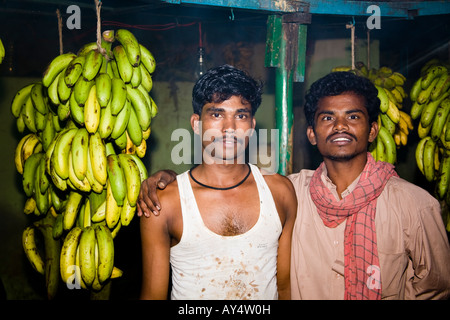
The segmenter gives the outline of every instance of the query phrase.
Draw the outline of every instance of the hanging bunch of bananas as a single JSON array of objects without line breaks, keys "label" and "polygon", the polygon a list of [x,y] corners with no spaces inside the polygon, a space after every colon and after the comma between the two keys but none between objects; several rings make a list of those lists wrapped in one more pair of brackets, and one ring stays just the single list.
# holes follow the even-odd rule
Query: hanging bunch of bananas
[{"label": "hanging bunch of bananas", "polygon": [[404,100],[407,96],[404,87],[406,79],[401,73],[394,71],[390,67],[383,66],[378,69],[372,68],[368,69],[366,65],[362,62],[357,62],[354,69],[348,66],[332,68],[332,71],[350,71],[360,76],[368,78],[374,84],[378,91],[378,97],[380,100],[380,113],[378,119],[379,132],[377,138],[370,146],[370,150],[372,154],[377,161],[385,161],[394,164],[397,160],[397,149],[407,145],[408,137],[409,133],[413,130],[413,122],[411,116],[403,110],[403,106]]},{"label": "hanging bunch of bananas", "polygon": [[[411,110],[411,115],[413,119],[418,119],[418,135],[421,140],[418,143],[415,154],[416,162],[418,167],[421,172],[429,182],[436,182],[436,187],[435,194],[438,199],[445,200],[450,206],[449,178],[450,180],[450,119],[449,115],[450,111],[450,65],[436,59],[430,59],[421,69],[420,76],[414,83],[411,89],[410,96],[413,103]],[[450,231],[450,212],[447,218],[447,230]]]},{"label": "hanging bunch of bananas", "polygon": [[[30,84],[20,89],[13,98],[11,108],[19,132],[24,134],[15,151],[15,163],[17,170],[22,176],[23,188],[27,199],[24,206],[24,212],[41,219],[23,232],[23,245],[31,264],[41,273],[43,267],[53,273],[49,278],[53,279],[56,271],[65,283],[75,282],[84,288],[100,291],[109,279],[122,275],[121,271],[114,266],[114,238],[121,227],[129,225],[134,216],[141,184],[147,176],[147,170],[141,159],[145,156],[151,128],[151,119],[157,115],[157,107],[149,93],[153,87],[152,76],[156,66],[154,57],[149,50],[139,43],[133,34],[124,28],[115,31],[103,31],[101,46],[94,42],[84,45],[77,54],[69,53],[61,54],[52,60],[43,74],[42,81]],[[34,230],[44,224],[52,231],[44,233],[44,242],[55,243],[59,245],[48,246],[48,255],[55,256],[54,250],[58,251],[58,259],[42,260],[36,247]],[[56,289],[55,285],[47,284],[48,296],[53,298]]]}]

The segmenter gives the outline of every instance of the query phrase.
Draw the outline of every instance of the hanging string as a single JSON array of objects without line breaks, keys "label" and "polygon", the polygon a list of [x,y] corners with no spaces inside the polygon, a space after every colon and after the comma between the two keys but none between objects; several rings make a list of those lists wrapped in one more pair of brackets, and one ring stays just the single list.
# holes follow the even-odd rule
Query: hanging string
[{"label": "hanging string", "polygon": [[347,24],[346,27],[348,30],[350,27],[351,31],[351,52],[352,64],[352,68],[354,71],[355,67],[355,22],[353,17],[353,23]]},{"label": "hanging string", "polygon": [[202,40],[202,33],[201,22],[198,22],[199,28],[199,47],[203,47]]},{"label": "hanging string", "polygon": [[63,48],[62,31],[62,18],[59,9],[57,9],[56,12],[58,23],[58,29],[59,39],[60,55],[63,54]]},{"label": "hanging string", "polygon": [[97,47],[99,52],[108,59],[107,53],[105,49],[101,46],[101,41],[102,37],[101,32],[101,20],[100,16],[101,4],[102,6],[101,1],[97,0],[95,0],[96,11],[97,19]]},{"label": "hanging string", "polygon": [[370,30],[368,30],[367,33],[367,68],[370,69]]}]

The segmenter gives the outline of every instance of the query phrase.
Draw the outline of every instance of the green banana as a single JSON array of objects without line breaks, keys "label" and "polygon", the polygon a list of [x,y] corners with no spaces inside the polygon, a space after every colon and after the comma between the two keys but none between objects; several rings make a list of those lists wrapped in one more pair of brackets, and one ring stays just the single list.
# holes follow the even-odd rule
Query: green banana
[{"label": "green banana", "polygon": [[123,108],[125,105],[127,97],[127,89],[125,84],[121,78],[113,77],[111,81],[111,110],[113,115],[117,115]]},{"label": "green banana", "polygon": [[51,103],[55,106],[58,106],[61,102],[59,97],[58,88],[59,78],[61,77],[62,73],[62,72],[58,74],[55,79],[50,85],[47,89],[47,94]]},{"label": "green banana", "polygon": [[127,126],[127,130],[129,137],[135,146],[136,145],[140,145],[142,141],[143,137],[142,134],[142,130],[140,126],[138,118],[134,109],[135,108],[130,108],[130,113],[129,120]]},{"label": "green banana", "polygon": [[79,50],[78,49],[77,56],[86,56],[90,51],[94,50],[98,50],[98,47],[97,42],[92,42],[84,44]]},{"label": "green banana", "polygon": [[39,111],[35,110],[34,115],[34,121],[37,132],[39,132],[39,133],[43,131],[46,125],[46,113],[45,115],[40,113]]},{"label": "green banana", "polygon": [[60,73],[60,72],[64,70],[67,66],[76,56],[74,53],[70,53],[61,54],[54,58],[50,63],[45,70],[43,74],[42,80],[42,84],[46,87],[49,87],[55,79]]},{"label": "green banana", "polygon": [[127,198],[131,206],[135,206],[138,198],[141,184],[141,178],[139,169],[135,161],[126,154],[118,154],[119,158],[125,177],[126,182]]},{"label": "green banana", "polygon": [[131,104],[135,111],[138,119],[139,124],[142,130],[146,130],[149,126],[151,121],[151,106],[147,102],[146,98],[139,89],[135,88],[134,89],[131,85],[127,85],[127,91],[128,97],[131,103]]},{"label": "green banana", "polygon": [[110,100],[106,107],[102,108],[101,109],[100,120],[98,128],[98,131],[102,139],[107,139],[110,135],[111,134],[115,124],[116,117],[112,113],[111,106],[111,102]]},{"label": "green banana", "polygon": [[112,81],[110,76],[106,73],[100,73],[95,79],[96,90],[97,98],[98,102],[101,107],[106,107],[109,102],[111,95],[112,85]]},{"label": "green banana", "polygon": [[115,140],[121,136],[125,131],[126,130],[130,115],[132,106],[131,105],[130,100],[126,99],[124,108],[117,114],[114,127],[111,133],[111,138]]},{"label": "green banana", "polygon": [[69,99],[70,113],[71,116],[74,121],[79,125],[84,125],[84,106],[82,105],[80,106],[76,100],[74,94],[72,94]]},{"label": "green banana", "polygon": [[22,113],[24,121],[25,124],[27,129],[31,132],[36,133],[37,131],[36,125],[35,110],[32,101],[31,97],[29,96],[24,106],[23,112]]},{"label": "green banana", "polygon": [[432,82],[427,88],[422,90],[419,94],[419,95],[416,101],[422,104],[427,103],[430,99],[431,94],[434,89],[436,85],[439,80],[439,78],[435,78]]},{"label": "green banana", "polygon": [[141,183],[146,179],[148,178],[148,173],[147,169],[142,161],[138,156],[134,154],[130,154],[129,156],[136,164],[139,170],[140,174]]},{"label": "green banana", "polygon": [[53,226],[52,235],[54,239],[60,239],[63,234],[64,231],[63,226],[63,214],[58,214],[56,218],[55,223]]},{"label": "green banana", "polygon": [[145,89],[147,93],[150,92],[153,87],[153,82],[151,74],[148,71],[144,66],[142,63],[138,66],[141,70],[141,86]]},{"label": "green banana", "polygon": [[98,280],[102,283],[106,282],[111,276],[113,270],[114,264],[114,244],[112,236],[110,230],[104,225],[100,224],[95,227],[95,234],[98,246],[98,265],[97,269],[98,275]]},{"label": "green banana", "polygon": [[380,126],[378,134],[380,137],[384,145],[386,157],[386,162],[393,164],[395,163],[397,158],[396,151],[396,147],[395,142],[392,136],[388,131],[386,128]]},{"label": "green banana", "polygon": [[64,103],[68,101],[70,96],[71,96],[72,90],[72,88],[67,86],[64,77],[66,68],[61,73],[58,77],[57,89],[59,100],[62,103]]},{"label": "green banana", "polygon": [[416,101],[414,101],[411,107],[410,114],[411,116],[414,120],[421,116],[423,110],[426,105],[427,104],[421,104]]},{"label": "green banana", "polygon": [[446,92],[448,93],[443,94],[439,100],[429,102],[424,108],[421,115],[420,122],[423,127],[427,127],[431,125],[435,117],[438,108],[441,103],[450,93]]},{"label": "green banana", "polygon": [[85,103],[88,98],[91,89],[95,82],[94,80],[88,81],[87,81],[82,77],[80,77],[75,84],[72,95],[73,94],[75,95],[75,99],[78,104],[84,106]]},{"label": "green banana", "polygon": [[34,83],[25,86],[18,90],[13,99],[11,105],[11,111],[14,117],[18,118],[24,106],[30,95],[31,91],[35,84]]},{"label": "green banana", "polygon": [[156,66],[156,62],[154,57],[152,53],[144,46],[141,44],[139,44],[140,48],[141,56],[141,63],[143,64],[150,74],[152,74],[155,70]]},{"label": "green banana", "polygon": [[422,174],[424,174],[424,147],[428,140],[432,139],[431,138],[430,136],[427,136],[423,138],[418,142],[415,153],[416,163],[418,167]]},{"label": "green banana", "polygon": [[439,99],[439,97],[449,89],[450,85],[450,75],[446,72],[441,75],[434,88],[430,96],[432,101]]},{"label": "green banana", "polygon": [[450,179],[450,151],[446,150],[445,149],[442,159],[440,163],[438,179],[437,185],[436,187],[438,196],[440,199],[444,199],[447,192],[448,192]]},{"label": "green banana", "polygon": [[115,139],[114,138],[114,143],[118,146],[120,150],[125,150],[127,146],[127,131],[125,130],[120,136]]},{"label": "green banana", "polygon": [[437,65],[430,67],[422,78],[421,85],[422,89],[424,90],[428,89],[431,84],[432,84],[434,80],[444,73],[447,72],[447,68],[441,65]]},{"label": "green banana", "polygon": [[103,58],[102,54],[97,50],[99,49],[95,49],[88,52],[87,53],[85,57],[85,61],[83,65],[83,69],[82,74],[85,79],[85,80],[90,81],[94,79],[97,75],[99,72],[103,62]]},{"label": "green banana", "polygon": [[392,136],[395,133],[396,125],[385,113],[380,113],[379,115],[383,126],[387,129]]},{"label": "green banana", "polygon": [[25,194],[30,198],[33,194],[35,185],[35,176],[37,173],[37,169],[39,165],[41,158],[45,155],[42,153],[35,153],[31,155],[25,160],[22,179],[22,183]]},{"label": "green banana", "polygon": [[129,62],[133,67],[137,67],[140,62],[141,52],[139,44],[137,40],[133,34],[129,31],[125,29],[118,29],[115,34],[115,38],[123,47],[126,53]]},{"label": "green banana", "polygon": [[2,41],[0,38],[0,64],[2,63],[5,56],[5,49]]},{"label": "green banana", "polygon": [[410,98],[413,102],[417,101],[417,99],[419,95],[422,90],[422,78],[420,78],[416,80],[412,86],[410,93]]},{"label": "green banana", "polygon": [[435,178],[436,177],[435,172],[435,160],[436,142],[432,140],[434,139],[428,139],[424,147],[423,158],[423,164],[424,174],[427,181],[432,182]]},{"label": "green banana", "polygon": [[133,71],[133,67],[129,61],[126,54],[125,50],[122,45],[118,45],[113,48],[113,52],[118,71],[119,74],[121,79],[126,83],[130,83],[132,76]]},{"label": "green banana", "polygon": [[119,160],[119,156],[114,154],[107,155],[107,168],[108,178],[110,182],[112,193],[118,205],[122,207],[125,196],[127,192],[126,187],[127,187],[126,183],[125,176],[121,163]]},{"label": "green banana", "polygon": [[38,82],[33,85],[30,93],[33,104],[36,110],[42,114],[46,114],[48,111],[48,107],[47,105],[44,87],[42,83]]},{"label": "green banana", "polygon": [[448,98],[447,98],[443,100],[442,101],[437,108],[435,116],[433,120],[431,131],[430,133],[433,140],[436,141],[440,138],[443,129],[446,123],[447,118],[450,111],[450,99]]},{"label": "green banana", "polygon": [[72,60],[67,67],[64,74],[64,80],[67,86],[71,88],[74,86],[83,72],[83,68],[85,60],[85,56],[78,56]]},{"label": "green banana", "polygon": [[141,84],[142,78],[141,69],[138,64],[138,66],[137,67],[133,67],[133,72],[132,77],[130,81],[130,85],[134,88],[136,88]]}]

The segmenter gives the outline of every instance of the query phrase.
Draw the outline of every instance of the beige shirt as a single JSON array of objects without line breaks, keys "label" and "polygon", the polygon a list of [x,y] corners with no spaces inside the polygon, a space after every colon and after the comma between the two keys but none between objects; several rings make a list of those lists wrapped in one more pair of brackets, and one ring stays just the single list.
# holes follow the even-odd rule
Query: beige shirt
[{"label": "beige shirt", "polygon": [[[375,222],[382,283],[382,299],[445,299],[450,297],[450,247],[441,216],[439,202],[426,191],[401,178],[391,177],[377,201]],[[309,185],[314,170],[303,170],[289,176],[296,191],[298,202],[298,211],[292,240],[291,279],[292,299],[339,300],[344,299],[344,235],[345,221],[335,228],[329,228],[324,225],[310,196]],[[336,188],[323,170],[322,179],[338,200]],[[358,182],[359,177],[342,193],[342,197],[350,194]]]}]

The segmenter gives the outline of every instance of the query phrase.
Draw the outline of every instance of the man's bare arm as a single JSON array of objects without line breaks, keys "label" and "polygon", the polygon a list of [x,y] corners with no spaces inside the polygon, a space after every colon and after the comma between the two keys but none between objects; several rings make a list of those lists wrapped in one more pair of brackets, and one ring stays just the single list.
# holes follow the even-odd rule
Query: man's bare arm
[{"label": "man's bare arm", "polygon": [[137,214],[140,218],[142,216],[149,217],[152,213],[155,215],[159,215],[161,209],[161,205],[157,195],[156,189],[161,189],[162,191],[165,187],[176,179],[177,173],[171,170],[162,170],[155,173],[142,182],[139,196],[137,206]]}]

